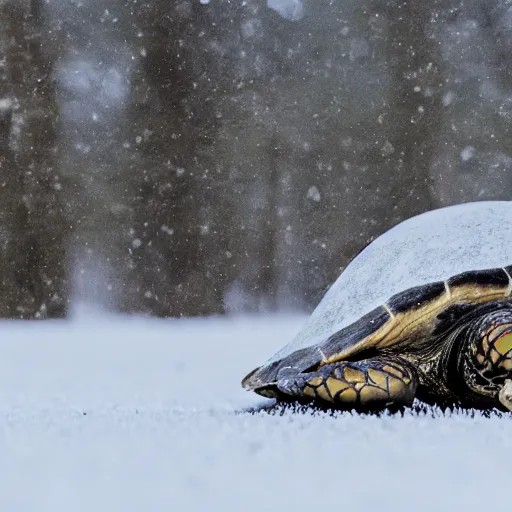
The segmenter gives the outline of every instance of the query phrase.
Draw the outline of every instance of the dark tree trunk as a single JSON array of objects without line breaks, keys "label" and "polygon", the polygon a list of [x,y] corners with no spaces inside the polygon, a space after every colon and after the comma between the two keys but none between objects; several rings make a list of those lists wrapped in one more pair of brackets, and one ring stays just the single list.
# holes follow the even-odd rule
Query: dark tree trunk
[{"label": "dark tree trunk", "polygon": [[169,4],[162,1],[139,9],[137,21],[144,35],[140,43],[144,48],[144,56],[133,80],[131,116],[132,140],[136,141],[136,158],[130,171],[130,183],[137,192],[131,203],[134,209],[134,228],[138,241],[132,255],[134,266],[132,273],[141,276],[143,284],[140,290],[128,287],[121,309],[128,310],[140,309],[159,316],[173,316],[211,314],[222,311],[222,292],[216,272],[208,273],[207,260],[215,256],[203,250],[205,240],[213,236],[211,219],[205,217],[207,206],[204,200],[210,180],[209,156],[207,152],[216,123],[212,108],[211,89],[216,86],[208,77],[200,33],[207,24],[204,18],[205,7],[198,3]]},{"label": "dark tree trunk", "polygon": [[390,80],[390,97],[381,121],[386,127],[387,139],[374,155],[387,197],[380,213],[379,231],[381,232],[404,219],[431,209],[434,204],[430,184],[430,169],[437,146],[438,128],[442,123],[442,89],[443,81],[442,62],[439,47],[431,31],[432,13],[436,2],[390,2],[385,10],[375,9],[388,18],[387,50]]},{"label": "dark tree trunk", "polygon": [[5,302],[1,315],[16,318],[32,318],[61,317],[65,315],[68,301],[65,245],[66,223],[59,195],[60,184],[55,165],[56,126],[58,115],[52,71],[52,57],[44,53],[44,43],[40,1],[6,2],[0,8],[1,30],[5,31],[2,43],[5,60],[2,90],[3,101],[11,105],[2,114],[2,173],[5,178],[2,194],[5,195],[2,205],[3,210],[2,229],[6,234],[5,255],[2,283],[4,290],[2,297]]}]

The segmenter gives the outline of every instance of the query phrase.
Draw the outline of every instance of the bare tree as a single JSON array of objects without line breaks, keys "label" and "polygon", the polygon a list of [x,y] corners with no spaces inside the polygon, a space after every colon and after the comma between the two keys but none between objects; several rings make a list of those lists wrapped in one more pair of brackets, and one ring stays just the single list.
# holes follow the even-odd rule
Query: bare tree
[{"label": "bare tree", "polygon": [[431,209],[433,205],[429,173],[437,146],[438,128],[442,122],[442,95],[444,79],[440,49],[432,30],[432,24],[436,21],[431,17],[436,7],[436,0],[425,2],[388,2],[385,9],[377,8],[374,13],[384,15],[388,24],[384,43],[387,50],[386,60],[391,78],[390,85],[391,94],[381,119],[386,128],[387,138],[383,145],[375,149],[373,156],[375,160],[375,177],[386,191],[385,202],[380,208],[381,231],[404,219]]}]

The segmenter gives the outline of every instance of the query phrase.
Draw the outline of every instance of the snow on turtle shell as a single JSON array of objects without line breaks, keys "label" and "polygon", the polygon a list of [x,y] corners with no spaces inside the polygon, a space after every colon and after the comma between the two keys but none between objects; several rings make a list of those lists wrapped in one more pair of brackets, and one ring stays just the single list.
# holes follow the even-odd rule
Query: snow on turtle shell
[{"label": "snow on turtle shell", "polygon": [[455,205],[427,212],[403,221],[373,241],[349,264],[325,295],[297,335],[292,341],[268,360],[264,367],[285,357],[298,350],[324,342],[327,338],[383,304],[391,297],[410,288],[444,280],[466,271],[479,270],[508,266],[512,264],[512,201],[485,201]]}]

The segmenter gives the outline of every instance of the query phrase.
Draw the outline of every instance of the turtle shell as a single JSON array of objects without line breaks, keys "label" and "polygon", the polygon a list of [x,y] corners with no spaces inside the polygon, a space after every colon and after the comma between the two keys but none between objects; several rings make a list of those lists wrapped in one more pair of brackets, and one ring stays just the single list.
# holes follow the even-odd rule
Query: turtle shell
[{"label": "turtle shell", "polygon": [[417,330],[422,328],[422,324],[454,302],[474,303],[508,297],[511,291],[512,259],[512,203],[504,200],[467,203],[438,209],[411,218],[397,225],[376,239],[354,258],[325,295],[295,338],[260,367],[244,378],[244,387],[252,389],[272,384],[276,380],[278,371],[284,367],[303,371],[312,366],[335,361],[373,347],[381,346],[383,336],[387,338],[384,346],[388,347],[404,339],[411,330],[411,324]]}]

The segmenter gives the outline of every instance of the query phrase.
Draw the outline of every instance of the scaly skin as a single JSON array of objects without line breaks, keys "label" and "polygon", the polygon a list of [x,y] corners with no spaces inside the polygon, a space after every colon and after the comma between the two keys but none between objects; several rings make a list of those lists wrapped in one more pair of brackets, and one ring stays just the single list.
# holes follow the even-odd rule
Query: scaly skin
[{"label": "scaly skin", "polygon": [[407,363],[399,358],[390,358],[377,357],[356,362],[342,362],[325,365],[317,371],[309,373],[296,373],[292,371],[287,375],[285,369],[281,370],[277,384],[279,391],[288,395],[317,400],[342,406],[383,407],[390,405],[410,405],[413,401],[417,385],[417,379],[413,368]]}]

